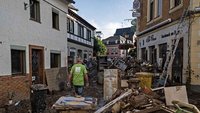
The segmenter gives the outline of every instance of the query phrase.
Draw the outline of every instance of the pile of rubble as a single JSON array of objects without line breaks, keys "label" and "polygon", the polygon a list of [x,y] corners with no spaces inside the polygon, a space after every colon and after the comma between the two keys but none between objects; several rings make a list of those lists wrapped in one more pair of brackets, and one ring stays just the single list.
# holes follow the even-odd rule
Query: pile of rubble
[{"label": "pile of rubble", "polygon": [[[162,97],[154,92],[150,91],[152,90],[148,88],[144,88],[142,89],[139,85],[140,80],[137,78],[133,78],[129,80],[128,81],[128,88],[123,90],[121,89],[116,91],[109,100],[108,100],[106,105],[96,111],[95,113],[100,113],[104,112],[105,113],[157,113],[200,113],[196,106],[189,104],[177,101],[173,101],[174,106],[173,107],[169,107],[165,105],[164,101],[160,101]],[[188,111],[179,107],[179,106],[183,106],[191,110],[189,111]]]},{"label": "pile of rubble", "polygon": [[[120,78],[128,80],[128,88],[121,88],[117,90],[107,102],[107,104],[102,107],[95,112],[96,113],[148,113],[196,113],[200,113],[196,106],[187,103],[174,100],[172,103],[173,106],[167,106],[165,99],[166,99],[164,93],[164,87],[160,88],[158,91],[145,86],[145,84],[142,88],[140,82],[142,82],[139,76],[137,76],[137,72],[159,73],[161,73],[162,72],[161,67],[155,64],[151,64],[148,62],[143,62],[143,61],[132,58],[127,58],[125,59],[116,59],[110,64],[109,68],[116,68],[120,70]],[[183,109],[179,106],[183,106],[190,110],[188,111],[184,109]]]},{"label": "pile of rubble", "polygon": [[155,63],[156,64],[153,64],[147,61],[139,60],[141,59],[137,59],[130,57],[128,57],[124,59],[112,59],[114,60],[110,62],[108,68],[112,69],[116,68],[121,70],[121,73],[125,72],[124,73],[124,77],[132,77],[136,74],[134,73],[141,72],[146,72],[157,73],[161,73],[162,71],[162,67],[159,65]]}]

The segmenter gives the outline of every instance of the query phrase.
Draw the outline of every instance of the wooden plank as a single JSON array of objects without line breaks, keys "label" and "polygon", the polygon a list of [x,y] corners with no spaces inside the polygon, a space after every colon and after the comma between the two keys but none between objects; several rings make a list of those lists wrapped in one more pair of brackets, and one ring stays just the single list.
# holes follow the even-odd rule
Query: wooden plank
[{"label": "wooden plank", "polygon": [[172,102],[174,100],[183,102],[188,103],[188,99],[187,95],[186,88],[185,86],[175,86],[171,87],[165,87],[164,89],[165,95],[166,105],[173,105]]},{"label": "wooden plank", "polygon": [[61,111],[58,113],[90,113],[88,111],[78,110],[71,110],[67,111]]},{"label": "wooden plank", "polygon": [[132,90],[128,90],[128,91],[124,93],[117,98],[113,100],[107,104],[96,111],[93,113],[100,113],[104,112],[114,105],[116,103],[122,99],[132,94]]},{"label": "wooden plank", "polygon": [[119,87],[119,76],[118,69],[104,69],[104,100],[107,100],[111,98],[112,96],[116,91]]},{"label": "wooden plank", "polygon": [[47,84],[49,90],[51,91],[55,90],[57,91],[63,89],[60,87],[64,87],[65,89],[65,85],[67,73],[67,69],[66,67],[63,67],[59,68],[55,68],[47,69],[45,70],[46,74]]}]

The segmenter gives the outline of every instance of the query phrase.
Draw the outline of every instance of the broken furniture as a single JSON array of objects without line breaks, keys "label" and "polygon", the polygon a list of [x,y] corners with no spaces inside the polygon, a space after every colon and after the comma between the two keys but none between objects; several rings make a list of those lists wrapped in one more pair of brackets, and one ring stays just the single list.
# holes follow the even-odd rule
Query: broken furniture
[{"label": "broken furniture", "polygon": [[63,96],[61,97],[60,97],[52,107],[54,109],[59,113],[93,113],[96,108],[97,104],[97,100],[96,98],[88,97],[75,97],[67,96]]}]

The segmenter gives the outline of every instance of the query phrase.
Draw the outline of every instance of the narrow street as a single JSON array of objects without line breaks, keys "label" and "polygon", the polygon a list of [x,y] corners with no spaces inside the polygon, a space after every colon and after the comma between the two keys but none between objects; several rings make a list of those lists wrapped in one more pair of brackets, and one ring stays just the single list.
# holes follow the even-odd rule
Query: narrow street
[{"label": "narrow street", "polygon": [[200,0],[0,0],[0,113],[200,113]]}]

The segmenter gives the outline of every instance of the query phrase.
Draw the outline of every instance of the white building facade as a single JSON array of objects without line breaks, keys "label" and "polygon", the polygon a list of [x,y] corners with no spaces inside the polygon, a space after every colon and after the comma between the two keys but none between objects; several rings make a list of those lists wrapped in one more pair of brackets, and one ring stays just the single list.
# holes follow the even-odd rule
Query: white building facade
[{"label": "white building facade", "polygon": [[[7,77],[11,78],[7,82],[12,79],[14,82],[15,78],[22,80],[22,84],[31,84],[33,80],[37,83],[44,83],[44,70],[49,68],[58,67],[62,67],[67,66],[67,30],[67,22],[68,4],[69,4],[68,0],[1,0],[0,3],[0,30],[0,80]],[[11,91],[14,92],[19,92],[19,98],[22,99],[27,96],[28,89],[25,91]],[[7,96],[2,90],[1,87],[6,86],[2,81],[0,85],[0,91],[2,95]],[[2,103],[1,98],[2,98],[0,95],[0,103]],[[20,88],[25,86],[20,86],[19,90]]]},{"label": "white building facade", "polygon": [[75,12],[71,10],[69,10],[68,17],[68,23],[67,21],[68,27],[68,36],[67,34],[68,42],[68,61],[69,65],[74,63],[76,61],[76,57],[81,57],[83,59],[87,59],[93,56],[93,47],[94,45],[95,29],[97,29],[81,17]]}]

